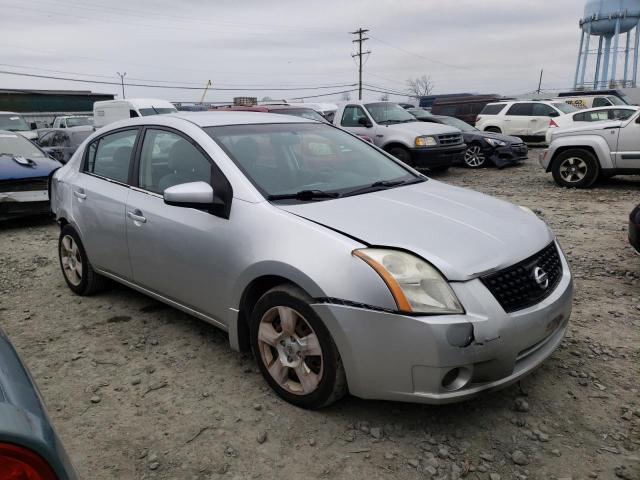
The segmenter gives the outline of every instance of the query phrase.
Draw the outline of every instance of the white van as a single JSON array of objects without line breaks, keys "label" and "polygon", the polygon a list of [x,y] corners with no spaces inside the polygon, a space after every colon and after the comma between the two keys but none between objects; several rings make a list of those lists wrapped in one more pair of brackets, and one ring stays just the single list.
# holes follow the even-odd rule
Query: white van
[{"label": "white van", "polygon": [[613,106],[628,105],[618,97],[613,95],[594,95],[592,96],[582,96],[560,97],[553,100],[555,102],[561,101],[580,109],[588,109],[602,107]]},{"label": "white van", "polygon": [[119,120],[149,115],[177,113],[175,106],[166,100],[138,98],[137,99],[115,100],[94,102],[94,124],[96,128],[99,128]]}]

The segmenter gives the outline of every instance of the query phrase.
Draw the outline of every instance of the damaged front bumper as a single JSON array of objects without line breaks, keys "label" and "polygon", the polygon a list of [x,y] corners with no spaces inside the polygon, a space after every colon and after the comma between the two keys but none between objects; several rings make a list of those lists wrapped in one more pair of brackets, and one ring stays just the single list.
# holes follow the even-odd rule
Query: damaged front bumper
[{"label": "damaged front bumper", "polygon": [[[338,347],[346,371],[349,390],[353,395],[364,398],[440,404],[461,401],[485,391],[503,388],[515,382],[536,368],[558,347],[566,331],[571,311],[573,294],[572,278],[566,261],[562,255],[563,274],[554,291],[537,305],[508,314],[504,310],[479,279],[450,284],[467,311],[465,315],[427,316],[414,316],[371,310],[355,306],[328,304],[314,304],[313,308],[324,321]],[[472,332],[470,343],[464,341],[468,331]]]},{"label": "damaged front bumper", "polygon": [[23,216],[45,214],[49,213],[49,195],[47,190],[34,190],[32,191],[24,191],[0,192],[0,220]]}]

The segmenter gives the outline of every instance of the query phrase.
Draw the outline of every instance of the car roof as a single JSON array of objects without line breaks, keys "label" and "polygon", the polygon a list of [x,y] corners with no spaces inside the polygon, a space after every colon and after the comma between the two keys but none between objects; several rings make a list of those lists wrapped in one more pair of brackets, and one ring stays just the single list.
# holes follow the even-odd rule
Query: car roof
[{"label": "car roof", "polygon": [[[319,123],[312,120],[286,115],[260,112],[242,111],[230,111],[185,112],[181,112],[169,114],[168,116],[178,118],[189,121],[201,127],[252,124],[294,123]],[[149,119],[151,117],[141,117]]]},{"label": "car roof", "polygon": [[593,108],[580,110],[573,113],[579,113],[595,111],[610,110],[626,109],[633,110],[639,110],[640,108],[640,107],[632,105],[613,105],[609,106],[595,107]]}]

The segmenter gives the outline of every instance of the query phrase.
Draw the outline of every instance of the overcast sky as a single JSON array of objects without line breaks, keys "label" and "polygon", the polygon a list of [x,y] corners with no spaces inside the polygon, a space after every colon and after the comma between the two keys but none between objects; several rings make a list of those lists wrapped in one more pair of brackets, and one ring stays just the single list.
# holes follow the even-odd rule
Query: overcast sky
[{"label": "overcast sky", "polygon": [[[273,91],[263,87],[310,87],[352,84],[357,81],[357,67],[350,55],[356,50],[349,32],[361,27],[371,29],[365,47],[372,52],[365,62],[364,82],[387,89],[405,91],[407,78],[430,74],[437,93],[464,92],[515,94],[535,90],[541,67],[545,70],[543,88],[565,88],[572,85],[579,40],[578,20],[583,12],[584,0],[302,0],[136,0],[113,0],[99,2],[83,0],[0,0],[0,70],[113,82],[119,80],[116,72],[126,72],[126,82],[180,85],[199,88],[191,91],[128,86],[125,93],[129,97],[151,96],[176,101],[199,101],[206,80],[211,79],[215,87],[261,87],[251,91],[208,91],[207,101],[224,101],[236,95],[283,98],[340,91],[355,87],[336,87],[320,90]],[[80,89],[119,94],[119,86],[83,83],[0,74],[0,88]],[[381,94],[368,92],[367,98],[378,98]],[[340,95],[315,100],[337,100]]]}]

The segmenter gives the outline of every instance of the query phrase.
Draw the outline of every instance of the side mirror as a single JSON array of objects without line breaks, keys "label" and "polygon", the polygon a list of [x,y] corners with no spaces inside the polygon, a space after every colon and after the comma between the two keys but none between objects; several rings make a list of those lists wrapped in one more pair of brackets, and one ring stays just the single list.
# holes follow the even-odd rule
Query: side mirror
[{"label": "side mirror", "polygon": [[35,130],[39,128],[38,127],[36,123],[37,122],[31,122],[30,125],[31,130]]},{"label": "side mirror", "polygon": [[552,118],[558,117],[561,115],[558,112],[554,111],[552,112],[550,112],[548,116]]},{"label": "side mirror", "polygon": [[358,120],[358,124],[367,127],[365,128],[370,128],[374,125],[369,121],[369,119],[365,117],[360,117]]},{"label": "side mirror", "polygon": [[214,192],[212,187],[207,182],[200,181],[175,185],[166,189],[163,194],[164,202],[169,205],[180,207],[203,209],[211,207],[214,203]]}]

